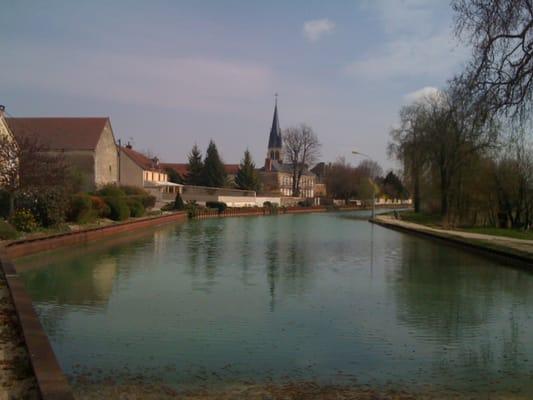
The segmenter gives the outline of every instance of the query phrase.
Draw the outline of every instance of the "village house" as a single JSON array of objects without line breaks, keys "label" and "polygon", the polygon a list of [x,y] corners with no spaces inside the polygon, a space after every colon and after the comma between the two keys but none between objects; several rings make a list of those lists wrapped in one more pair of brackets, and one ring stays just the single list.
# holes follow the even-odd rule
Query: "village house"
[{"label": "village house", "polygon": [[168,175],[163,166],[156,157],[151,158],[133,149],[129,143],[125,146],[119,146],[119,180],[121,185],[135,186],[146,190],[155,196],[158,201],[170,201],[174,199],[180,185],[168,181]]},{"label": "village house", "polygon": [[75,172],[80,174],[83,190],[91,190],[109,184],[116,184],[118,180],[118,158],[117,149],[113,132],[109,118],[105,117],[81,118],[54,117],[40,118],[11,118],[5,118],[9,128],[16,140],[31,140],[46,149],[46,152],[55,153],[62,153]]}]

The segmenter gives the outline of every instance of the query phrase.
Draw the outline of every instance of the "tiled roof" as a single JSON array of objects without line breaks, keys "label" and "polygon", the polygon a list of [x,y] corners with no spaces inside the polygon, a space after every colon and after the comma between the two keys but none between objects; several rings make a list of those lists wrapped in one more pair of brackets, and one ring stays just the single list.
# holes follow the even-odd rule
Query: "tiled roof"
[{"label": "tiled roof", "polygon": [[11,130],[16,138],[36,138],[40,144],[47,147],[52,150],[94,150],[106,125],[110,119],[106,117],[80,118],[58,117],[48,117],[46,118],[6,118],[7,122]]},{"label": "tiled roof", "polygon": [[134,150],[129,147],[121,147],[121,151],[124,153],[133,161],[144,170],[159,172],[163,172],[163,165],[161,164],[156,165],[153,159],[151,159],[143,154]]}]

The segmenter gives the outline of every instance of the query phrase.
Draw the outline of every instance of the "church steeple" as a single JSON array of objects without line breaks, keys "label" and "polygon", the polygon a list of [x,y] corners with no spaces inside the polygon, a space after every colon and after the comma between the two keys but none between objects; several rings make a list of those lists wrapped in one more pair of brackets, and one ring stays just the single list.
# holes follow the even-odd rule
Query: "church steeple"
[{"label": "church steeple", "polygon": [[268,148],[267,159],[282,162],[282,136],[279,122],[277,104],[277,98],[278,96],[276,92],[275,97],[275,103],[274,114],[271,128],[269,137]]}]

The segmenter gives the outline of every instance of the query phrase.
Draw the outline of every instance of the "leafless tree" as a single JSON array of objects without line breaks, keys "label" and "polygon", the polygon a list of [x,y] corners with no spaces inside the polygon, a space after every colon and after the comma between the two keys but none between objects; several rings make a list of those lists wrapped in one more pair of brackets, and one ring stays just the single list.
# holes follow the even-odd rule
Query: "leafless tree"
[{"label": "leafless tree", "polygon": [[456,15],[456,32],[459,37],[468,39],[473,48],[473,59],[464,76],[471,86],[471,90],[480,100],[490,105],[492,111],[503,111],[511,116],[528,117],[527,113],[530,109],[533,92],[533,0],[453,0],[452,5]]},{"label": "leafless tree", "polygon": [[10,197],[10,207],[9,214],[14,210],[14,196],[18,191],[30,188],[36,189],[57,186],[65,187],[71,182],[71,178],[69,166],[62,153],[54,153],[47,151],[46,146],[42,145],[35,136],[28,136],[15,139],[8,135],[0,137],[0,188],[6,191]]},{"label": "leafless tree", "polygon": [[292,191],[293,196],[298,197],[300,193],[300,181],[302,176],[306,169],[316,162],[320,154],[320,149],[321,145],[317,137],[312,128],[304,124],[298,125],[300,126],[287,128],[284,133],[283,138],[285,150],[285,156],[286,160],[291,167],[293,180]]}]

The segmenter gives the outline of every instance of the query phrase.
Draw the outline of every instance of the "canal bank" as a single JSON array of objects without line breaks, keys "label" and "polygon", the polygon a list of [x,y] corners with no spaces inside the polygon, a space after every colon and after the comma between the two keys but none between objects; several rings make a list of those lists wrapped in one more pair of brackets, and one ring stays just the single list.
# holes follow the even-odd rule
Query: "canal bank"
[{"label": "canal bank", "polygon": [[501,259],[513,260],[517,262],[517,266],[529,268],[533,268],[533,241],[499,236],[436,228],[410,222],[396,218],[392,215],[379,215],[369,221],[384,227],[443,241],[462,247],[468,250],[474,251],[486,256],[503,258]]}]

